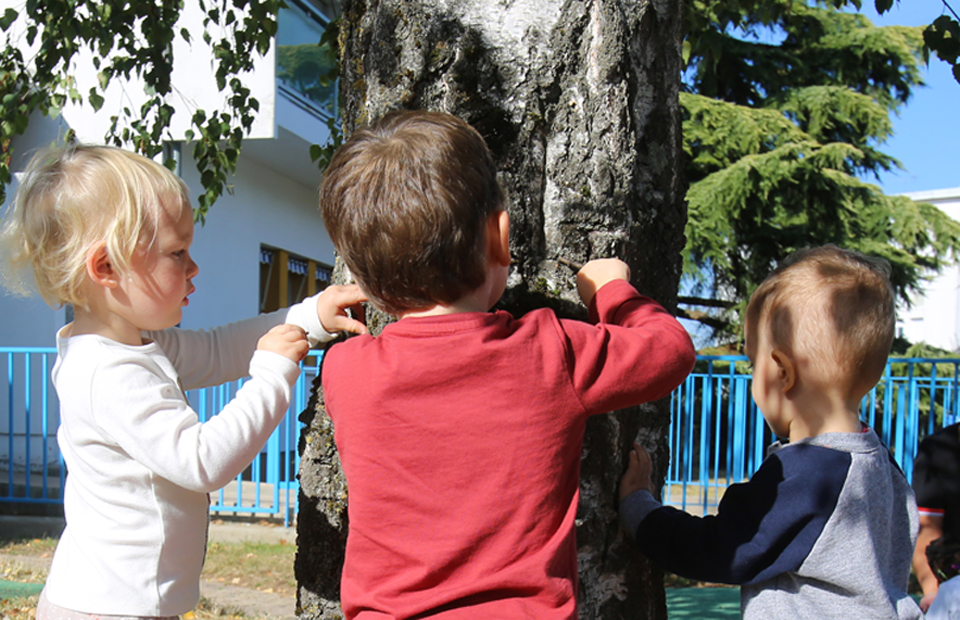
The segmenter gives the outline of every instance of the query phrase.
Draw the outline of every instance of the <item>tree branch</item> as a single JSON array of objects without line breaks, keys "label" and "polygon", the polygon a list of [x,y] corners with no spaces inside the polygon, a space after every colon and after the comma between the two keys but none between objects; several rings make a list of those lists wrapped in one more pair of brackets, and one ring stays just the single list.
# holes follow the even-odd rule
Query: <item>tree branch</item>
[{"label": "tree branch", "polygon": [[729,328],[729,322],[723,320],[699,311],[688,311],[678,308],[676,317],[696,321],[700,323],[716,330],[723,330]]},{"label": "tree branch", "polygon": [[703,306],[708,307],[729,309],[735,306],[736,302],[715,299],[692,297],[687,297],[681,296],[676,299],[678,303],[686,305]]}]

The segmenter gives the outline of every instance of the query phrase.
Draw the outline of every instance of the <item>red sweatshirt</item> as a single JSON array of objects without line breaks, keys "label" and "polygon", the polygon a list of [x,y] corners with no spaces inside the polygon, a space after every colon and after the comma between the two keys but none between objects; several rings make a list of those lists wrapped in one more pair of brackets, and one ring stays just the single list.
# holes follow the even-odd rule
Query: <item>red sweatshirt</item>
[{"label": "red sweatshirt", "polygon": [[332,347],[325,357],[322,382],[349,490],[349,531],[340,597],[347,620],[418,617],[576,619],[577,567],[575,532],[582,438],[587,417],[667,396],[691,370],[696,355],[685,329],[656,302],[639,294],[624,280],[602,286],[591,305],[591,322],[560,320],[548,309],[536,310],[516,320],[507,312],[459,314],[403,319],[386,327],[379,337],[358,336]]}]

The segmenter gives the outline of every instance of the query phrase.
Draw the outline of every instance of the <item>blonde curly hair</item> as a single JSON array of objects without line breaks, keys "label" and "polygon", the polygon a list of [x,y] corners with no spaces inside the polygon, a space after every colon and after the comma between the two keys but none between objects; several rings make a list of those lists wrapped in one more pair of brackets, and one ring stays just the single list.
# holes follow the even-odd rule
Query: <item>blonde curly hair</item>
[{"label": "blonde curly hair", "polygon": [[182,180],[159,163],[130,151],[112,147],[75,145],[42,150],[34,156],[22,176],[12,204],[6,212],[0,239],[0,278],[7,289],[19,294],[28,294],[32,284],[50,306],[70,304],[84,308],[88,306],[83,290],[87,253],[98,243],[105,242],[111,263],[121,272],[127,269],[138,244],[152,242],[161,206],[190,208],[188,189]]}]

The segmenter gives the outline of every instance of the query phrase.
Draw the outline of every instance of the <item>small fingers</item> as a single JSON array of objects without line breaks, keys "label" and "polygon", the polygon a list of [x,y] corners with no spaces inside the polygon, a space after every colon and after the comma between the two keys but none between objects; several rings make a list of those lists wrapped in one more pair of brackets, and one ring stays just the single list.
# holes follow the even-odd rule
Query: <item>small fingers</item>
[{"label": "small fingers", "polygon": [[[361,303],[367,300],[367,296],[358,285],[331,285],[318,297],[317,306],[317,312],[322,326],[327,332],[334,333],[345,331],[359,334],[368,333],[363,324],[364,312]],[[349,316],[348,310],[352,312],[354,317]]]},{"label": "small fingers", "polygon": [[290,336],[291,335],[295,337],[306,337],[306,333],[300,326],[284,323],[275,326],[270,329],[268,333],[276,335]]},{"label": "small fingers", "polygon": [[309,347],[306,332],[298,326],[290,325],[286,325],[288,329],[284,329],[280,334],[283,338],[289,342],[303,342],[305,346]]},{"label": "small fingers", "polygon": [[636,453],[638,458],[639,463],[648,465],[652,465],[652,461],[648,451],[639,443],[635,442],[631,453]]},{"label": "small fingers", "polygon": [[360,320],[341,315],[332,319],[331,323],[332,331],[337,332],[341,332],[345,331],[357,334],[367,334],[367,329],[364,323]]},{"label": "small fingers", "polygon": [[344,308],[356,305],[368,301],[367,296],[358,285],[331,285],[324,290],[324,295],[329,295],[332,302],[339,308]]}]

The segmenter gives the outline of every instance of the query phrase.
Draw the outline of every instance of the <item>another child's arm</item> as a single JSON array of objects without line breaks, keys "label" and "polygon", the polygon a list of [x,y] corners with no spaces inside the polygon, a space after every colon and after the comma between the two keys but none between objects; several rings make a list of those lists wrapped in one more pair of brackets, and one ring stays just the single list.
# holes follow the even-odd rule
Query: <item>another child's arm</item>
[{"label": "another child's arm", "polygon": [[98,364],[89,386],[92,410],[97,424],[104,436],[150,471],[186,489],[198,492],[210,492],[227,484],[251,462],[266,442],[274,428],[283,420],[291,401],[292,387],[301,373],[296,361],[308,347],[301,328],[284,324],[275,328],[260,339],[263,350],[257,350],[248,361],[248,380],[219,411],[210,411],[203,422],[187,401],[161,354],[146,355],[136,350],[113,353]]},{"label": "another child's arm", "polygon": [[[368,301],[366,294],[356,285],[333,285],[326,288],[323,294],[317,297],[317,314],[324,330],[329,333],[348,332],[359,334],[367,334],[367,328],[363,322],[364,316],[362,302]],[[347,310],[351,310],[356,317],[351,317]]]},{"label": "another child's arm", "polygon": [[[360,303],[367,300],[366,296],[357,285],[330,285],[321,293],[287,309],[283,322],[299,326],[305,330],[311,346],[331,340],[344,331],[361,334],[366,333],[366,328],[361,319],[363,315]],[[348,309],[353,311],[359,318],[353,318],[348,314]]]},{"label": "another child's arm", "polygon": [[281,324],[272,328],[258,340],[257,350],[269,351],[283,356],[297,364],[306,356],[310,348],[305,331],[300,327],[288,324]]},{"label": "another child's arm", "polygon": [[238,379],[247,375],[250,360],[260,338],[273,327],[284,323],[295,325],[304,330],[310,346],[333,339],[338,331],[364,332],[365,328],[360,320],[350,318],[345,310],[354,307],[366,297],[356,285],[329,287],[319,294],[291,307],[207,330],[186,330],[175,328],[145,334],[156,341],[176,368],[185,389],[195,389]]},{"label": "another child's arm", "polygon": [[608,283],[617,280],[623,280],[629,282],[631,274],[628,265],[619,259],[608,258],[592,260],[583,266],[577,274],[577,287],[579,295],[584,304],[589,308],[598,290]]},{"label": "another child's arm", "polygon": [[670,393],[691,372],[696,356],[692,342],[684,327],[656,301],[640,294],[629,284],[630,270],[625,263],[616,259],[592,260],[582,267],[577,276],[578,292],[589,310],[591,326],[578,321],[560,321],[568,349],[566,354],[573,390],[588,414],[599,414],[662,398]]},{"label": "another child's arm", "polygon": [[849,468],[850,455],[812,446],[793,446],[783,459],[777,455],[769,457],[749,481],[728,487],[719,505],[717,514],[700,517],[660,504],[647,489],[641,488],[628,494],[623,493],[643,482],[642,465],[638,459],[638,468],[628,472],[621,486],[620,518],[623,529],[632,536],[643,553],[663,568],[684,577],[717,583],[742,584],[756,583],[799,568],[812,550],[835,507]]}]

